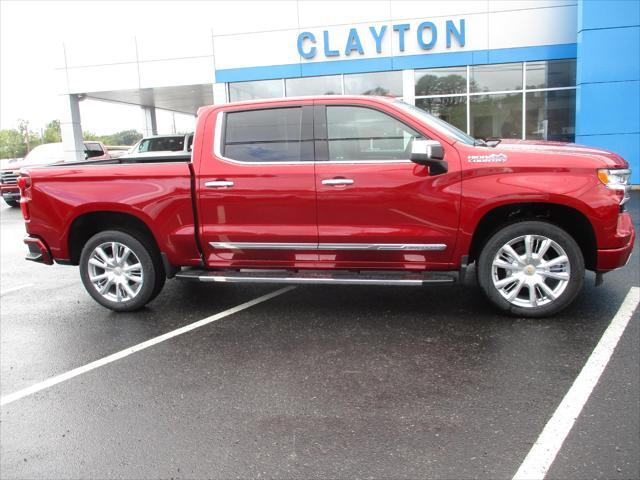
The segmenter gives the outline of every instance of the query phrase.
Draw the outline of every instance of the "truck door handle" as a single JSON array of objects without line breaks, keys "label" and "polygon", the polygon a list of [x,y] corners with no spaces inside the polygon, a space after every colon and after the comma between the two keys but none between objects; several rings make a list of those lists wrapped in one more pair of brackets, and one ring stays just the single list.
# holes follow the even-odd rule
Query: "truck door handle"
[{"label": "truck door handle", "polygon": [[353,179],[341,178],[335,178],[331,179],[326,179],[321,182],[324,185],[336,186],[343,185],[351,185],[355,182],[354,181]]},{"label": "truck door handle", "polygon": [[215,180],[217,181],[213,181],[205,182],[205,187],[210,188],[229,188],[234,186],[234,182],[230,181],[222,180]]}]

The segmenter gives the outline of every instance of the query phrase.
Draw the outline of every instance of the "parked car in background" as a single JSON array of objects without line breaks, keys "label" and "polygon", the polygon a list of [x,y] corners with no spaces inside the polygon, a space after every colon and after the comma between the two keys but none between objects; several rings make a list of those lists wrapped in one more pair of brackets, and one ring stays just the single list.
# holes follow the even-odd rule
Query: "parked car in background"
[{"label": "parked car in background", "polygon": [[[10,207],[18,207],[20,196],[17,180],[20,168],[27,166],[49,165],[65,163],[64,147],[62,143],[51,143],[38,146],[31,150],[24,159],[19,159],[2,166],[0,173],[0,191],[3,199]],[[101,142],[95,141],[85,141],[85,160],[96,161],[108,160],[112,158],[107,149]]]},{"label": "parked car in background", "polygon": [[127,154],[131,147],[129,146],[111,145],[107,145],[106,147],[111,158],[118,158],[122,156]]},{"label": "parked car in background", "polygon": [[143,138],[132,147],[129,150],[123,157],[127,158],[162,157],[182,156],[191,153],[194,133],[174,135],[160,135]]},{"label": "parked car in background", "polygon": [[561,142],[478,140],[416,107],[388,97],[330,96],[263,100],[200,108],[194,152],[179,162],[117,164],[100,167],[85,165],[21,169],[21,206],[27,229],[28,260],[79,265],[81,278],[89,294],[102,305],[119,312],[139,309],[159,294],[167,277],[206,282],[393,285],[416,286],[451,282],[464,276],[468,265],[475,262],[478,281],[492,304],[517,316],[539,317],[554,314],[567,307],[581,290],[586,270],[595,271],[598,284],[605,272],[624,266],[632,253],[635,231],[625,204],[630,199],[628,162],[614,152]]}]

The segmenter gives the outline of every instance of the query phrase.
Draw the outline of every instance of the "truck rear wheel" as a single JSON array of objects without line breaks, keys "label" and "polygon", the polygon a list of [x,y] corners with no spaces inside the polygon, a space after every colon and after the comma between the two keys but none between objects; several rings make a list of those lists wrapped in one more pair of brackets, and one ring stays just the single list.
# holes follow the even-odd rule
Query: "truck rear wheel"
[{"label": "truck rear wheel", "polygon": [[564,230],[552,224],[540,221],[523,221],[505,227],[493,235],[486,243],[479,257],[477,272],[479,284],[487,296],[497,307],[514,315],[525,317],[542,317],[552,315],[564,309],[573,301],[583,285],[585,268],[583,255],[575,240]]},{"label": "truck rear wheel", "polygon": [[100,304],[112,310],[121,312],[138,310],[152,300],[159,292],[163,286],[165,277],[161,262],[156,252],[128,233],[116,230],[102,231],[90,238],[83,248],[80,259],[80,270],[82,282],[90,295]]}]

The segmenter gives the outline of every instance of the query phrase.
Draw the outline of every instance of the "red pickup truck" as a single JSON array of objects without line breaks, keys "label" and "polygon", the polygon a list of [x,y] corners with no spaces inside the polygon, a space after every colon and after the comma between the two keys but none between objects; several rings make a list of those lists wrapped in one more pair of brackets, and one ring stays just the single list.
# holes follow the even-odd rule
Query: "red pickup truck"
[{"label": "red pickup truck", "polygon": [[585,268],[601,274],[625,265],[631,254],[635,234],[632,221],[624,206],[629,197],[629,164],[615,153],[572,144],[520,141],[476,140],[443,121],[402,102],[388,98],[327,96],[245,102],[204,107],[199,112],[192,154],[181,161],[61,166],[23,169],[19,181],[22,209],[27,229],[28,259],[46,263],[79,265],[82,280],[91,297],[116,312],[139,309],[158,295],[167,277],[210,282],[261,282],[387,285],[417,285],[452,282],[464,274],[468,265],[475,261],[479,284],[494,305],[515,315],[537,317],[553,314],[570,304],[583,285]]}]

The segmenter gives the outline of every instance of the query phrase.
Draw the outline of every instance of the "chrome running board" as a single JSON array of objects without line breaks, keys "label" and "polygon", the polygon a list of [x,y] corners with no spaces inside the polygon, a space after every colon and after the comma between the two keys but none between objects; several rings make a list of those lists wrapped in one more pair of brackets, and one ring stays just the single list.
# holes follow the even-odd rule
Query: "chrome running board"
[{"label": "chrome running board", "polygon": [[379,272],[325,271],[306,270],[302,271],[274,270],[257,270],[219,271],[194,269],[180,271],[176,274],[176,278],[206,282],[241,283],[269,283],[292,284],[374,285],[403,286],[420,286],[426,284],[443,284],[455,282],[455,274],[440,273],[406,272]]}]

